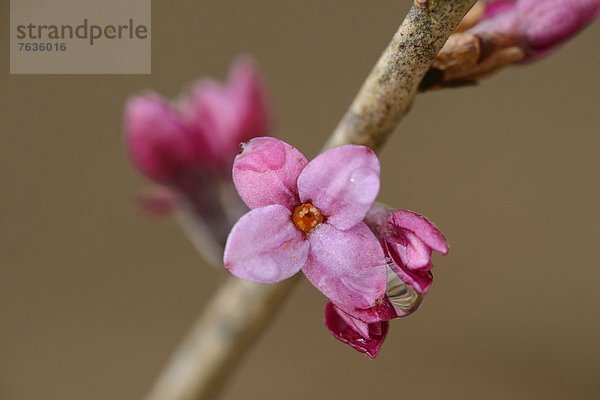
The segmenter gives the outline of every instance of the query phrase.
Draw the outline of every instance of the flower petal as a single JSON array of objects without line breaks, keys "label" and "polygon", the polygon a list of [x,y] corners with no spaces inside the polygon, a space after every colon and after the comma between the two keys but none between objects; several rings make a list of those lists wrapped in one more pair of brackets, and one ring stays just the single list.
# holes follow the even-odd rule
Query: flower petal
[{"label": "flower petal", "polygon": [[384,296],[386,287],[386,265],[383,251],[378,241],[365,224],[361,223],[346,231],[342,231],[324,222],[308,234],[308,239],[311,244],[310,253],[307,264],[302,270],[314,286],[333,302],[350,309],[355,308],[364,309],[372,307]]},{"label": "flower petal", "polygon": [[239,131],[235,139],[236,143],[247,141],[254,137],[267,135],[271,128],[271,109],[266,90],[257,67],[251,58],[247,56],[242,56],[235,60],[232,67],[229,80],[231,95],[235,100],[239,115]]},{"label": "flower petal", "polygon": [[417,292],[422,294],[427,293],[433,281],[433,277],[430,270],[431,266],[427,268],[419,270],[412,270],[407,268],[403,263],[401,259],[396,252],[388,247],[386,250],[393,262],[390,263],[390,267],[397,276],[403,281],[412,287]]},{"label": "flower petal", "polygon": [[431,255],[431,248],[424,243],[419,237],[412,232],[407,230],[403,230],[402,234],[389,244],[392,249],[396,252],[404,264],[407,268],[416,270],[417,269],[426,270],[430,269]]},{"label": "flower petal", "polygon": [[231,169],[231,163],[239,148],[240,142],[246,141],[254,137],[268,135],[270,128],[270,113],[267,105],[266,92],[261,81],[258,70],[250,58],[246,57],[239,57],[232,65],[228,81],[223,84],[213,79],[204,79],[194,84],[182,102],[182,108],[189,124],[203,134],[206,144],[206,163],[217,169]]},{"label": "flower petal", "polygon": [[200,153],[203,146],[196,142],[195,132],[191,132],[185,124],[181,115],[165,100],[153,93],[133,97],[127,103],[125,111],[125,122],[124,127],[128,152],[138,169],[150,178],[160,183],[169,183],[175,175],[201,161]]},{"label": "flower petal", "polygon": [[280,204],[290,209],[299,204],[297,189],[297,179],[301,172],[308,163],[306,159],[296,148],[278,139],[267,137],[260,137],[243,144],[243,150],[235,159],[233,169],[233,181],[242,200],[251,208],[255,208],[273,204]]},{"label": "flower petal", "polygon": [[352,317],[368,324],[385,321],[397,318],[398,315],[393,305],[389,300],[388,296],[384,296],[375,306],[367,309],[348,308],[343,305],[337,305],[335,306]]},{"label": "flower petal", "polygon": [[298,178],[298,188],[301,202],[311,201],[328,219],[328,223],[343,231],[352,227],[362,220],[373,203],[378,193],[380,184],[380,163],[372,150],[363,146],[347,145],[332,149],[318,156],[307,165]]},{"label": "flower petal", "polygon": [[207,163],[216,168],[225,168],[225,159],[229,164],[236,153],[239,142],[236,142],[236,135],[239,130],[239,123],[238,111],[227,87],[216,80],[210,79],[204,79],[194,84],[189,94],[183,101],[182,108],[189,124],[202,133],[206,142]]},{"label": "flower petal", "polygon": [[515,9],[516,5],[516,0],[488,0],[485,5],[485,8],[483,18],[488,19]]},{"label": "flower petal", "polygon": [[414,232],[415,235],[433,250],[444,255],[448,254],[448,246],[445,238],[435,225],[422,215],[406,210],[399,210],[390,214],[389,222],[396,227]]},{"label": "flower petal", "polygon": [[379,322],[371,324],[367,324],[350,316],[337,308],[333,303],[329,302],[326,306],[324,320],[327,327],[331,334],[339,340],[349,345],[358,351],[365,354],[373,360],[379,353],[388,331],[388,322]]},{"label": "flower petal", "polygon": [[596,0],[548,0],[544,1],[534,0],[522,0],[517,2],[517,10],[521,23],[522,33],[529,46],[537,50],[547,50],[558,45],[571,37],[594,20],[600,11],[600,2]]},{"label": "flower petal", "polygon": [[224,253],[224,265],[231,273],[240,278],[262,283],[275,283],[290,277],[299,271],[306,263],[309,247],[309,243],[295,227],[291,221],[291,211],[284,207],[279,205],[272,205],[252,210],[242,217],[234,226],[227,240]]}]

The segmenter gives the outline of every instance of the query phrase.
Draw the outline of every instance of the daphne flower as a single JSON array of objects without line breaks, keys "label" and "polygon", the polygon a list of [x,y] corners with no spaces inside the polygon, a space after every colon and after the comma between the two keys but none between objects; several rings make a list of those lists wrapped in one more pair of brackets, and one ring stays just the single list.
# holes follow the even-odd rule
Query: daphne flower
[{"label": "daphne flower", "polygon": [[386,281],[386,267],[384,254],[376,237],[362,221],[378,193],[380,167],[378,159],[371,150],[363,146],[347,145],[327,151],[310,162],[295,148],[276,138],[254,138],[243,145],[242,153],[235,158],[233,169],[233,180],[239,195],[251,210],[236,223],[227,240],[224,255],[224,266],[237,277],[263,283],[274,283],[290,277],[301,270],[312,284],[333,302],[351,308],[367,309],[374,306],[385,295]]},{"label": "daphne flower", "polygon": [[375,306],[367,309],[351,308],[341,304],[328,303],[325,312],[325,323],[330,332],[339,340],[372,358],[376,357],[385,339],[387,328],[387,321],[411,314],[419,307],[432,282],[431,267],[431,252],[435,251],[445,255],[448,251],[446,240],[438,229],[428,219],[414,212],[403,210],[394,211],[388,207],[375,203],[364,220],[380,241],[388,261],[387,270],[387,281],[385,297],[379,300]]}]

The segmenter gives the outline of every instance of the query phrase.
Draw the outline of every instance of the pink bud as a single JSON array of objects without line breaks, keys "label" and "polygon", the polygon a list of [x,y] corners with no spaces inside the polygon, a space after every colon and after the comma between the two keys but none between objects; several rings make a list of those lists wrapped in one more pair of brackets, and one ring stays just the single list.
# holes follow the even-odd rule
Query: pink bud
[{"label": "pink bud", "polygon": [[499,34],[511,39],[528,54],[525,61],[531,61],[550,53],[593,21],[600,11],[600,0],[519,0],[513,1],[497,0],[487,2],[484,18],[480,23],[470,30],[470,32],[480,34]]},{"label": "pink bud", "polygon": [[203,169],[207,175],[225,175],[229,173],[232,162],[239,149],[239,144],[254,137],[268,135],[270,126],[270,116],[265,91],[257,69],[249,58],[241,57],[232,66],[228,82],[224,85],[212,79],[206,79],[197,83],[183,101],[181,109],[152,93],[134,97],[127,103],[125,113],[125,130],[127,147],[131,157],[138,169],[151,179],[164,184],[172,182],[176,176],[195,174],[197,169]]},{"label": "pink bud", "polygon": [[179,172],[193,166],[200,159],[202,146],[186,126],[178,112],[156,94],[149,93],[135,97],[128,101],[125,111],[125,131],[127,148],[131,158],[140,171],[151,179],[161,183],[166,183],[173,179]]},{"label": "pink bud", "polygon": [[432,267],[431,258],[432,250],[446,256],[449,250],[445,238],[434,224],[422,215],[406,210],[394,210],[375,202],[364,221],[381,241],[384,251],[390,260],[389,266],[398,277],[413,288],[415,292],[422,294],[427,292],[433,279],[430,271]]},{"label": "pink bud", "polygon": [[326,306],[325,311],[324,322],[331,334],[339,340],[349,345],[358,351],[365,354],[373,360],[379,353],[388,331],[388,321],[380,321],[372,323],[366,323],[345,313],[329,301]]},{"label": "pink bud", "polygon": [[559,45],[574,35],[594,20],[600,10],[600,0],[524,0],[517,3],[517,10],[522,19],[522,34],[527,44],[537,52],[547,51]]},{"label": "pink bud", "polygon": [[232,66],[229,78],[226,84],[210,79],[206,79],[195,84],[183,105],[186,117],[191,125],[205,134],[208,155],[213,166],[222,170],[228,170],[231,166],[232,160],[239,150],[239,144],[255,137],[268,135],[270,130],[270,122],[271,118],[266,93],[256,66],[249,58],[241,57]]},{"label": "pink bud", "polygon": [[432,281],[431,268],[431,252],[435,251],[445,255],[448,251],[446,240],[437,228],[426,218],[413,212],[402,210],[395,210],[375,202],[363,220],[379,241],[386,257],[386,274],[387,280],[385,294],[377,300],[375,304],[368,308],[361,308],[351,304],[333,301],[327,304],[325,311],[325,323],[328,329],[337,339],[372,358],[376,357],[386,336],[389,320],[409,315],[418,309]]},{"label": "pink bud", "polygon": [[483,18],[485,19],[489,19],[497,15],[513,10],[516,4],[516,0],[488,0],[485,5],[485,8]]}]

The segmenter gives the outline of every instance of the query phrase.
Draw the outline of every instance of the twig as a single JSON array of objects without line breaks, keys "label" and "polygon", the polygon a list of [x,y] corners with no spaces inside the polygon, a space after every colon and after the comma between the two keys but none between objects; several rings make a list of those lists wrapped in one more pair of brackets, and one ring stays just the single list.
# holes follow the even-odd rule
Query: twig
[{"label": "twig", "polygon": [[[186,338],[178,348],[150,394],[146,400],[197,400],[214,399],[218,394],[253,341],[266,326],[299,278],[295,277],[276,285],[260,285],[230,277],[220,289]],[[351,143],[367,145],[375,150],[379,149],[401,120],[409,111],[421,80],[436,55],[466,13],[476,0],[417,0],[372,71],[355,99],[350,109],[337,128],[325,148]]]},{"label": "twig", "polygon": [[348,111],[334,132],[328,143],[329,148],[347,143],[362,144],[377,150],[384,144],[387,138],[410,110],[420,82],[437,54],[463,17],[475,2],[474,0],[432,0],[428,1],[417,1],[396,33],[366,80]]},{"label": "twig", "polygon": [[214,399],[218,394],[253,341],[275,314],[285,298],[298,280],[298,275],[277,285],[261,285],[232,277],[227,280],[207,306],[204,313],[198,320],[178,348],[147,399],[152,400],[193,400]]}]

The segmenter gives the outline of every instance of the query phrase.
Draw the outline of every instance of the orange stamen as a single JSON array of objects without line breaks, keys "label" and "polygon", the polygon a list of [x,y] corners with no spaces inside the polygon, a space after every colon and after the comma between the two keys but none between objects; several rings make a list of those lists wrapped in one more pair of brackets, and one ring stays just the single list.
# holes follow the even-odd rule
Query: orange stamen
[{"label": "orange stamen", "polygon": [[310,203],[305,203],[296,207],[292,215],[292,220],[297,228],[303,232],[308,233],[319,225],[323,222],[324,218],[320,211],[314,206]]}]

